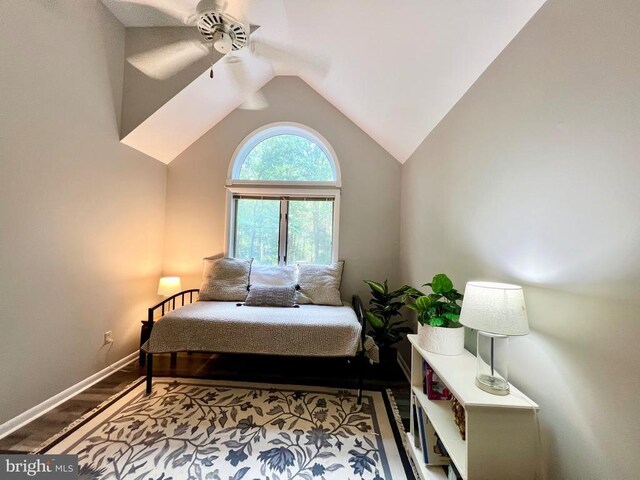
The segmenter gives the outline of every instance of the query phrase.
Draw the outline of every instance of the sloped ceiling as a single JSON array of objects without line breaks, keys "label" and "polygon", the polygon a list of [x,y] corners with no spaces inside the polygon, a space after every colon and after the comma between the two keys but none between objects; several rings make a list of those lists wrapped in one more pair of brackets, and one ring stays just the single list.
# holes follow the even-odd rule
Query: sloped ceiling
[{"label": "sloped ceiling", "polygon": [[[247,91],[257,91],[275,75],[297,75],[346,115],[400,162],[405,162],[425,138],[540,7],[545,0],[397,0],[392,2],[379,0],[228,0],[229,8],[238,15],[246,15],[250,23],[261,26],[252,36],[277,46],[266,59],[244,51],[238,52],[251,76],[242,92],[235,84],[229,65],[219,61],[213,82],[204,72],[129,133],[122,141],[167,163],[243,102]],[[181,26],[177,19],[192,15],[199,0],[101,0],[126,27]]]}]

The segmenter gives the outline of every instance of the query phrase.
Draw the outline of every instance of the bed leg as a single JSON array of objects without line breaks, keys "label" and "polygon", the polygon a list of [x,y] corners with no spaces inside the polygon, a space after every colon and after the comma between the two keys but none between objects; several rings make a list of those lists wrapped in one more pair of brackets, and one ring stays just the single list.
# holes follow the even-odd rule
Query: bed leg
[{"label": "bed leg", "polygon": [[175,369],[177,365],[177,352],[172,352],[170,355],[170,367],[171,369]]},{"label": "bed leg", "polygon": [[146,386],[146,391],[147,395],[151,393],[152,389],[152,374],[153,356],[151,353],[147,353],[147,365]]},{"label": "bed leg", "polygon": [[358,387],[358,391],[357,404],[360,405],[362,404],[363,378],[364,374],[364,370],[366,359],[365,355],[361,355],[359,359]]}]

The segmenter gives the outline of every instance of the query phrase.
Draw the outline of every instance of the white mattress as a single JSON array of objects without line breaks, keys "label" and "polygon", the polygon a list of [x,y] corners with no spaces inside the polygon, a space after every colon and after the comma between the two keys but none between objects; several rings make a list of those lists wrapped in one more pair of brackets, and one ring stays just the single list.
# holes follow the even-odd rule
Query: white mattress
[{"label": "white mattress", "polygon": [[251,353],[294,356],[354,356],[358,350],[361,326],[353,309],[349,305],[336,306],[302,305],[298,308],[258,307],[239,306],[234,302],[199,301],[170,312],[155,323],[149,340],[145,346],[150,353],[185,351],[197,351]]}]

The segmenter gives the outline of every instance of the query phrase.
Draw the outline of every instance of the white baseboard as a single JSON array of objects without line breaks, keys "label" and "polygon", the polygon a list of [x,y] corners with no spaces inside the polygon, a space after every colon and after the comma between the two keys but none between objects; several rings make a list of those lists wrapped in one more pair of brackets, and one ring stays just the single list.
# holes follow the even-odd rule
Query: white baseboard
[{"label": "white baseboard", "polygon": [[411,376],[410,369],[409,367],[400,353],[398,351],[397,358],[397,362],[409,382],[410,384],[411,382]]},{"label": "white baseboard", "polygon": [[48,412],[67,400],[85,390],[138,358],[139,352],[136,351],[98,372],[81,381],[17,416],[0,425],[0,439],[8,435],[32,421]]}]

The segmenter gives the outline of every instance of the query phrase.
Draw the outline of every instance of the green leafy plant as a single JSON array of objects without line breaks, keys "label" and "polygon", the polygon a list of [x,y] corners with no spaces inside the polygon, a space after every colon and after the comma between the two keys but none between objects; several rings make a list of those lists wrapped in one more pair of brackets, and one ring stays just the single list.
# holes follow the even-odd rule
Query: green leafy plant
[{"label": "green leafy plant", "polygon": [[403,300],[407,307],[416,312],[418,322],[422,325],[429,325],[434,327],[453,328],[457,328],[462,326],[459,322],[461,307],[459,303],[464,297],[453,286],[452,282],[447,275],[441,273],[434,276],[432,282],[423,285],[431,288],[432,293],[426,294],[412,287],[403,295]]},{"label": "green leafy plant", "polygon": [[[404,305],[402,299],[409,291],[413,290],[412,287],[406,285],[396,290],[390,291],[386,279],[383,284],[369,280],[365,280],[371,291],[372,297],[369,302],[371,306],[369,310],[365,311],[365,316],[367,321],[373,330],[371,335],[381,348],[389,348],[398,342],[402,340],[402,335],[408,333],[413,333],[409,327],[402,326],[406,320],[401,318],[400,310]],[[397,316],[401,319],[396,321]]]}]

